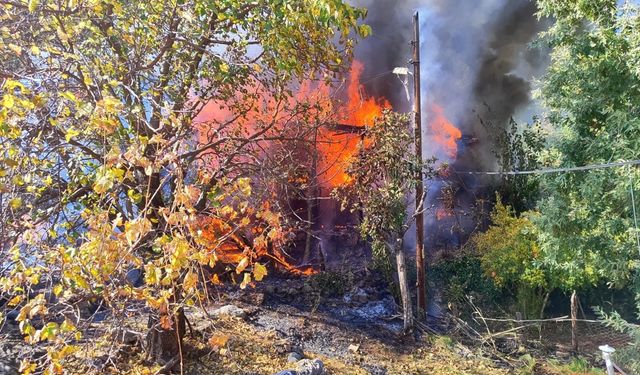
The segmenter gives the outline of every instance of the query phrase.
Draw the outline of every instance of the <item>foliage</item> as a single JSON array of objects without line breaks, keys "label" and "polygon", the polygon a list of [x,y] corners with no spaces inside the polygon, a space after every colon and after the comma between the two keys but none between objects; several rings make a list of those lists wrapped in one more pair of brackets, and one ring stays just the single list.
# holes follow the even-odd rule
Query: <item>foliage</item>
[{"label": "foliage", "polygon": [[472,240],[481,257],[482,266],[486,275],[492,279],[499,287],[522,283],[534,287],[549,287],[549,283],[543,271],[537,268],[535,263],[539,253],[536,229],[528,217],[524,215],[517,217],[510,206],[505,206],[498,195],[496,205],[491,214],[492,225],[486,232],[476,234]]},{"label": "foliage", "polygon": [[[19,309],[20,330],[30,343],[48,342],[47,354],[35,363],[26,358],[22,366],[26,373],[37,367],[48,373],[61,373],[65,358],[75,353],[92,319],[73,302],[94,296],[116,316],[131,314],[130,306],[146,306],[159,315],[156,330],[174,331],[181,325],[173,317],[185,306],[206,297],[206,282],[219,283],[218,275],[206,274],[231,249],[239,255],[231,260],[242,288],[265,277],[266,268],[256,260],[267,248],[281,246],[286,239],[286,223],[269,201],[269,179],[249,179],[260,167],[268,140],[286,139],[287,133],[322,115],[315,106],[293,100],[290,88],[293,81],[339,74],[353,47],[355,34],[366,35],[370,30],[357,22],[366,12],[335,0],[261,1],[148,1],[84,0],[67,2],[5,1],[0,11],[1,90],[0,127],[0,197],[2,270],[0,288],[10,299],[5,307]],[[144,269],[144,281],[141,286],[129,276],[132,269]],[[56,298],[44,297],[49,289]]]},{"label": "foliage", "polygon": [[[377,262],[382,265],[384,270],[389,270],[391,261],[386,261],[392,253],[395,257],[399,289],[402,302],[405,333],[413,327],[413,318],[411,300],[409,293],[406,265],[402,244],[403,235],[408,230],[415,215],[408,213],[410,195],[406,193],[416,184],[418,172],[426,168],[412,155],[411,147],[413,139],[408,130],[408,116],[384,110],[382,117],[377,118],[373,126],[367,126],[364,136],[358,147],[358,152],[347,168],[346,172],[350,180],[332,193],[342,200],[342,209],[360,210],[363,218],[360,224],[360,230],[363,236],[371,239],[374,252],[383,261]],[[416,212],[423,207],[415,207]]]},{"label": "foliage", "polygon": [[481,265],[481,261],[479,257],[472,255],[465,255],[451,259],[444,259],[430,266],[429,271],[430,278],[439,288],[444,290],[444,296],[447,301],[453,303],[460,303],[464,301],[466,296],[472,295],[475,301],[480,301],[484,303],[495,303],[500,301],[503,297],[501,292],[492,279],[485,274]]},{"label": "foliage", "polygon": [[[614,354],[614,359],[615,363],[623,367],[630,373],[639,373],[640,369],[640,359],[638,356],[640,349],[640,325],[630,323],[622,318],[619,313],[615,312],[610,313],[606,313],[600,308],[596,308],[597,313],[607,326],[611,327],[620,332],[629,334],[631,338],[630,344],[623,348],[617,348]],[[638,306],[638,310],[640,311],[640,306]],[[640,304],[640,300],[636,302]]]},{"label": "foliage", "polygon": [[[548,122],[552,129],[549,146],[540,159],[547,167],[576,166],[639,159],[640,141],[640,119],[638,110],[640,102],[638,59],[640,55],[640,24],[636,5],[619,5],[613,0],[597,0],[573,2],[539,0],[540,15],[555,17],[556,23],[545,35],[545,39],[553,48],[551,65],[543,81],[541,97],[549,112]],[[629,189],[638,190],[640,181],[637,169],[615,168],[605,170],[545,175],[542,180],[542,200],[538,203],[541,214],[535,221],[540,230],[540,259],[545,268],[564,275],[562,286],[567,290],[595,284],[602,280],[621,286],[627,284],[636,267],[634,261],[639,258]]]},{"label": "foliage", "polygon": [[413,218],[407,211],[410,197],[406,194],[415,186],[418,168],[424,168],[416,160],[411,151],[413,139],[408,126],[409,121],[406,115],[385,111],[375,124],[366,128],[365,138],[358,146],[358,153],[347,168],[347,173],[350,177],[349,182],[335,190],[334,194],[342,200],[342,209],[361,210],[364,217],[360,227],[362,235],[373,240],[375,250],[381,254],[394,248],[393,242],[402,237],[408,229]]},{"label": "foliage", "polygon": [[496,205],[491,214],[492,224],[486,232],[476,234],[472,240],[481,258],[482,267],[486,275],[492,279],[498,287],[505,287],[512,291],[516,297],[519,311],[535,316],[542,313],[547,295],[556,285],[556,278],[561,278],[561,275],[553,275],[538,266],[539,262],[539,250],[537,229],[530,219],[534,214],[529,212],[517,217],[510,206],[505,206],[498,195]]},{"label": "foliage", "polygon": [[[534,123],[521,126],[512,119],[508,123],[506,127],[502,127],[492,121],[481,119],[481,122],[491,136],[493,145],[492,151],[501,171],[518,171],[539,169],[540,165],[538,157],[545,145],[545,133],[538,119],[534,119]],[[497,191],[514,209],[518,213],[533,209],[539,197],[539,180],[537,175],[503,175]]]}]

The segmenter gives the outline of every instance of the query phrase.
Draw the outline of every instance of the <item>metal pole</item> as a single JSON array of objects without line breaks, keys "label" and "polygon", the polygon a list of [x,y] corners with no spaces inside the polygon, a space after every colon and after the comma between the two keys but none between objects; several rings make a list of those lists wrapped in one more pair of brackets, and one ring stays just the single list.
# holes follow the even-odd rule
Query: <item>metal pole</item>
[{"label": "metal pole", "polygon": [[422,151],[422,139],[421,102],[420,75],[420,50],[419,13],[415,11],[413,18],[414,39],[412,43],[413,49],[413,55],[412,62],[414,70],[414,100],[413,105],[414,117],[414,127],[415,149],[416,157],[419,164],[416,177],[416,208],[417,212],[416,217],[416,258],[417,280],[416,284],[417,294],[417,313],[418,317],[423,317],[426,311],[425,266],[424,237],[424,206],[423,197],[424,193],[422,164],[423,160]]}]

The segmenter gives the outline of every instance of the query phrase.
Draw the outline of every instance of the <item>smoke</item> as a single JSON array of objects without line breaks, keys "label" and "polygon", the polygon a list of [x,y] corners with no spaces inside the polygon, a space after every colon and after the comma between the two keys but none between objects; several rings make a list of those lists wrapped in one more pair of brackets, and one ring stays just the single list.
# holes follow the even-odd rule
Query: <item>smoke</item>
[{"label": "smoke", "polygon": [[[537,21],[535,2],[528,0],[481,0],[474,2],[462,0],[353,0],[354,5],[368,7],[369,13],[366,22],[372,27],[373,35],[361,42],[356,51],[356,58],[366,63],[363,78],[366,88],[371,94],[387,97],[398,111],[409,111],[410,107],[400,80],[382,74],[398,66],[407,66],[411,57],[412,15],[415,10],[420,11],[422,90],[425,122],[429,121],[429,108],[434,102],[443,108],[448,119],[465,134],[485,140],[485,132],[478,120],[478,116],[499,124],[505,122],[531,104],[530,94],[532,78],[543,71],[547,64],[546,51],[531,48],[530,44],[547,23]],[[467,166],[488,168],[494,165],[490,153],[484,153],[481,158],[474,154],[475,165]],[[430,153],[428,141],[425,148],[426,156]]]},{"label": "smoke", "polygon": [[[400,81],[394,77],[382,74],[398,66],[408,66],[411,57],[412,17],[415,10],[419,11],[420,19],[422,91],[423,103],[423,129],[429,129],[429,121],[434,117],[431,109],[434,104],[439,106],[448,120],[462,131],[463,139],[459,142],[457,158],[450,160],[441,154],[436,156],[462,170],[491,170],[496,168],[492,138],[480,120],[490,121],[496,126],[506,126],[512,117],[528,122],[536,107],[531,98],[532,80],[543,73],[548,63],[548,51],[530,47],[536,36],[548,26],[546,21],[537,20],[535,0],[480,0],[472,2],[465,0],[352,0],[353,5],[367,7],[369,12],[366,22],[372,27],[373,35],[359,44],[356,50],[356,58],[364,62],[365,68],[362,80],[370,94],[384,96],[390,100],[395,110],[402,112],[410,111],[411,106]],[[466,178],[456,184],[457,208],[467,216],[438,222],[432,212],[426,215],[429,247],[438,247],[439,235],[455,246],[474,227],[470,213],[477,198],[484,193],[490,194],[492,181],[475,178]],[[442,181],[432,181],[428,198],[429,204],[440,206]],[[425,130],[423,154],[427,157],[434,155],[434,135]],[[410,237],[405,240],[409,244],[415,240]]]}]

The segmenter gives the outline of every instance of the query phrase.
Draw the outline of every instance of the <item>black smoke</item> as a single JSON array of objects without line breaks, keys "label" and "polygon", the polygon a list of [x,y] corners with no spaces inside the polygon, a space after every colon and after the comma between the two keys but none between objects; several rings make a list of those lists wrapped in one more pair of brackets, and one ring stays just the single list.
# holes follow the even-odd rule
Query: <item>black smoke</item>
[{"label": "black smoke", "polygon": [[[497,166],[494,154],[496,145],[492,136],[482,122],[490,122],[499,127],[507,126],[512,117],[525,122],[536,107],[531,97],[534,78],[542,75],[548,63],[548,50],[532,47],[532,43],[540,32],[548,26],[548,22],[537,19],[535,1],[525,0],[352,0],[354,5],[367,7],[369,12],[366,22],[372,27],[373,35],[360,43],[356,50],[356,58],[365,64],[362,80],[369,94],[387,97],[397,111],[410,112],[411,105],[399,80],[391,74],[383,74],[398,66],[408,66],[411,57],[412,19],[414,11],[419,11],[421,36],[421,63],[423,107],[424,155],[429,157],[435,153],[428,129],[430,106],[435,103],[442,107],[447,118],[462,131],[463,139],[459,144],[458,155],[452,166],[458,170],[495,170]],[[471,211],[479,199],[491,199],[493,181],[487,178],[461,178],[453,183],[456,190],[457,209],[463,215],[444,221],[435,219],[433,214],[426,214],[428,247],[438,247],[448,240],[453,247],[459,245],[474,226]],[[441,204],[441,188],[452,181],[430,181],[429,203],[435,207]],[[410,236],[406,241],[410,244],[413,240]],[[452,228],[458,226],[458,235]]]}]

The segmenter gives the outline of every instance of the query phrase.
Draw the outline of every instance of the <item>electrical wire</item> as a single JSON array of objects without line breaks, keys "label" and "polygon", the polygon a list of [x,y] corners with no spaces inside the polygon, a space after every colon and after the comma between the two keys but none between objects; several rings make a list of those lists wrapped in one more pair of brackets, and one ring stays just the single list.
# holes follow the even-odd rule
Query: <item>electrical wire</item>
[{"label": "electrical wire", "polygon": [[453,173],[475,175],[522,175],[541,174],[558,173],[593,170],[625,166],[640,165],[640,160],[632,160],[628,161],[624,161],[601,164],[594,164],[576,167],[556,168],[550,168],[533,170],[519,171],[463,171],[453,170]]}]

